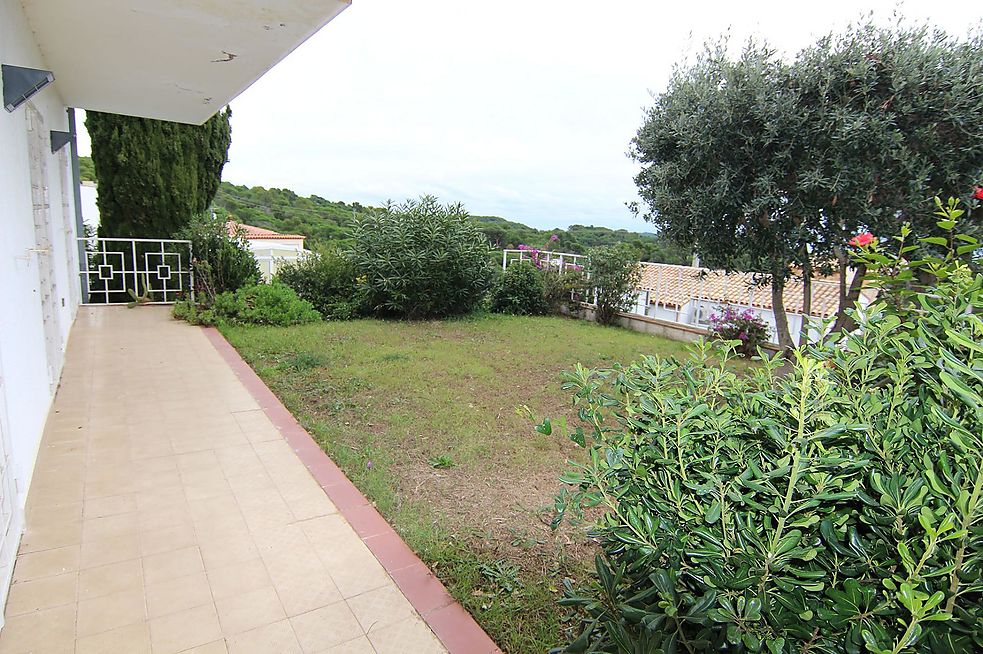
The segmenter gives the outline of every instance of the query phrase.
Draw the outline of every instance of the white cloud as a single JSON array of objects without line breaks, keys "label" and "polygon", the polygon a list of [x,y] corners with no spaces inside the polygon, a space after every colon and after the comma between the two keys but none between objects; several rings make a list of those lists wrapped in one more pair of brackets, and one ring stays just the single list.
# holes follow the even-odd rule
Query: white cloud
[{"label": "white cloud", "polygon": [[[493,214],[543,227],[581,223],[646,230],[646,224],[632,216],[624,204],[636,198],[632,178],[637,167],[624,155],[653,93],[663,88],[677,62],[701,47],[704,42],[729,30],[735,44],[757,35],[789,54],[870,11],[886,23],[898,6],[894,1],[858,2],[839,0],[811,3],[776,1],[657,3],[652,0],[615,0],[604,3],[581,0],[530,0],[521,4],[450,0],[355,0],[352,6],[233,102],[233,143],[224,179],[241,184],[287,187],[303,194],[315,193],[326,198],[371,203],[433,193],[448,201],[462,201],[473,214]],[[981,18],[980,4],[966,0],[921,0],[900,5],[900,12],[913,21],[930,20],[959,35]]]}]

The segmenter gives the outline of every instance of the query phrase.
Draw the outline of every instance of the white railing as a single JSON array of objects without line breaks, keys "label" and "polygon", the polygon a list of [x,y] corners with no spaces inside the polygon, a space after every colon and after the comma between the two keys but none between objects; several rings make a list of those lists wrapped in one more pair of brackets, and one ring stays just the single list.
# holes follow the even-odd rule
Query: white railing
[{"label": "white railing", "polygon": [[144,302],[159,304],[171,303],[186,297],[194,300],[194,277],[191,264],[193,255],[191,242],[186,240],[160,239],[84,238],[77,239],[85,252],[78,265],[84,303],[115,304],[134,302],[134,294]]},{"label": "white railing", "polygon": [[539,268],[558,271],[575,270],[583,270],[587,263],[588,257],[584,255],[543,250],[536,251],[529,249],[504,249],[502,259],[502,266],[503,270],[514,263],[528,261],[536,264]]}]

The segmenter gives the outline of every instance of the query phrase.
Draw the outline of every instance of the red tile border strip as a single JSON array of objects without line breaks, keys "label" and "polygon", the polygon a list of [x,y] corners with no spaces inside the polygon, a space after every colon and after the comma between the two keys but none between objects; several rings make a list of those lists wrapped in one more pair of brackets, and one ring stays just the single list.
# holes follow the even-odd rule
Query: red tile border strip
[{"label": "red tile border strip", "polygon": [[430,570],[410,549],[393,529],[306,431],[217,329],[203,326],[204,332],[212,344],[279,431],[340,512],[383,566],[404,595],[439,639],[450,654],[502,654],[499,649],[468,612],[456,602]]}]

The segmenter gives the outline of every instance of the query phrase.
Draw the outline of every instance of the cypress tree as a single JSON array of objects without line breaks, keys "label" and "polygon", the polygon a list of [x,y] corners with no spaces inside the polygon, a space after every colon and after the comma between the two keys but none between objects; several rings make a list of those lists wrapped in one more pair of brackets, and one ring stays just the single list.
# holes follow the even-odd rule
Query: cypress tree
[{"label": "cypress tree", "polygon": [[85,124],[92,142],[92,157],[98,182],[99,236],[104,237],[145,238],[169,238],[195,215],[207,210],[217,191],[231,140],[230,109],[226,108],[200,126],[92,111],[87,112]]}]

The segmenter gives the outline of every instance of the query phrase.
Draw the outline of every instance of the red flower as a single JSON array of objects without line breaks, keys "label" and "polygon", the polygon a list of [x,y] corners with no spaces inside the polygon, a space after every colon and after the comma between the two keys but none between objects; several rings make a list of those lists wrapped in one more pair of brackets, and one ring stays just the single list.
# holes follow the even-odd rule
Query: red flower
[{"label": "red flower", "polygon": [[847,243],[852,246],[862,248],[876,242],[876,238],[869,232],[865,232],[855,236]]},{"label": "red flower", "polygon": [[973,197],[978,200],[983,200],[983,187],[976,187],[975,190]]}]

